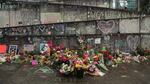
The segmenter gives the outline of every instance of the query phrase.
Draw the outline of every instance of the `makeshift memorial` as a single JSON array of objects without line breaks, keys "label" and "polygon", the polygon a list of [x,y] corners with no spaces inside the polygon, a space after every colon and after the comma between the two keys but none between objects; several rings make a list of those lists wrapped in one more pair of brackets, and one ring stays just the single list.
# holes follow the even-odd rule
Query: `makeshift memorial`
[{"label": "makeshift memorial", "polygon": [[[87,74],[93,76],[104,76],[107,71],[110,70],[106,67],[116,67],[121,63],[128,63],[136,61],[134,62],[140,63],[146,60],[148,60],[148,57],[144,56],[137,55],[133,56],[132,54],[128,53],[121,52],[119,49],[115,49],[117,50],[113,53],[111,55],[105,46],[103,46],[102,49],[98,49],[90,47],[90,48],[85,47],[77,50],[70,49],[68,48],[62,49],[58,49],[51,47],[50,53],[49,55],[45,54],[36,55],[34,54],[24,54],[16,55],[13,53],[8,54],[4,54],[0,55],[0,64],[7,63],[7,64],[14,63],[22,64],[22,62],[28,64],[28,63],[34,67],[32,68],[36,68],[33,66],[37,66],[41,68],[38,68],[34,73],[40,72],[39,71],[43,73],[54,73],[54,71],[50,68],[48,67],[51,67],[60,73],[60,75],[67,76],[75,76],[78,78],[83,78],[85,74]],[[41,66],[38,66],[39,65]],[[43,67],[44,66],[46,67]]]}]

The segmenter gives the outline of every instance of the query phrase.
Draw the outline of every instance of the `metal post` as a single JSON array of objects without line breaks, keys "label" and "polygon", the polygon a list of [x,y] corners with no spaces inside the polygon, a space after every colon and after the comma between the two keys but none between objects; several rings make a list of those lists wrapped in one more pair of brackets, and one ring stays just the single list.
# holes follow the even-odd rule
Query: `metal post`
[{"label": "metal post", "polygon": [[10,20],[11,15],[10,17],[11,13],[10,15],[10,4],[7,6],[9,6],[8,9],[9,18],[9,22],[8,26],[10,27],[11,21],[10,22],[11,18]]},{"label": "metal post", "polygon": [[111,8],[111,0],[109,0],[109,8]]},{"label": "metal post", "polygon": [[140,6],[140,0],[137,0],[137,10],[140,11],[141,11]]}]

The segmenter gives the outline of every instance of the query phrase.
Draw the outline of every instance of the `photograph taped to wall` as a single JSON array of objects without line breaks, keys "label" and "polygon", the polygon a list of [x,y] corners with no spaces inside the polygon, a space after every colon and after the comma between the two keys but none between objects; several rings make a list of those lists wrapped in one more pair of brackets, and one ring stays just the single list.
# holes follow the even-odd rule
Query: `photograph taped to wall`
[{"label": "photograph taped to wall", "polygon": [[15,53],[16,54],[18,50],[18,45],[9,45],[9,51],[7,52],[11,53]]}]

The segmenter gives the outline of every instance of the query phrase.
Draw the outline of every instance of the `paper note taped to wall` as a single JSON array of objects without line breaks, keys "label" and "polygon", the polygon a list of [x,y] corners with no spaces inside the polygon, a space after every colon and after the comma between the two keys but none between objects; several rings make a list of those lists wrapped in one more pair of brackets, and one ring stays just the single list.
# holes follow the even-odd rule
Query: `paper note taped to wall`
[{"label": "paper note taped to wall", "polygon": [[101,44],[101,38],[96,38],[95,40],[95,44]]}]

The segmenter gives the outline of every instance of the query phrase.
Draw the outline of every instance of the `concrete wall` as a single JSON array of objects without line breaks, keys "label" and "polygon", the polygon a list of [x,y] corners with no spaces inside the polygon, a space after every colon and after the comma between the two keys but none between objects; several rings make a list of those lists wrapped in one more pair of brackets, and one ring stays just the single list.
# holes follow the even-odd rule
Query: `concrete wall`
[{"label": "concrete wall", "polygon": [[24,25],[28,25],[35,24],[37,21],[39,25],[40,20],[39,9],[33,6],[27,5],[26,6],[22,6],[19,8],[7,10],[1,10],[0,13],[0,27],[9,26],[13,26]]},{"label": "concrete wall", "polygon": [[139,16],[137,14],[132,12],[132,13],[127,12],[123,11],[114,10],[108,9],[99,8],[89,7],[71,6],[57,5],[50,5],[46,4],[36,5],[27,4],[24,4],[20,5],[7,5],[8,7],[7,9],[3,8],[5,9],[0,10],[0,27],[9,26],[27,25],[38,24],[43,23],[41,24],[51,23],[64,22],[81,21],[93,20],[102,19],[110,19],[123,18],[131,17],[135,17]]},{"label": "concrete wall", "polygon": [[[146,27],[148,28],[150,25],[148,22],[150,18],[148,17],[144,17],[144,18],[140,20],[139,18],[122,19],[106,20],[97,21],[81,22],[70,23],[58,24],[52,25],[54,24],[46,25],[41,25],[25,27],[11,28],[10,27],[7,31],[7,35],[10,36],[12,36],[13,34],[14,37],[9,38],[7,42],[10,44],[18,43],[18,45],[25,44],[35,44],[37,41],[33,39],[41,39],[38,41],[39,43],[43,41],[53,40],[54,44],[59,45],[57,44],[62,44],[66,47],[77,48],[79,47],[79,43],[77,38],[76,36],[64,37],[60,37],[57,35],[80,35],[78,36],[86,35],[82,37],[84,37],[84,41],[94,46],[98,47],[106,46],[112,50],[116,49],[117,48],[121,49],[122,51],[129,52],[132,50],[134,50],[139,46],[140,46],[145,49],[145,48],[150,49],[150,38],[149,31],[141,31],[141,32],[149,35],[139,35],[140,31],[140,27],[142,29]],[[17,37],[17,40],[15,36],[16,35],[35,35],[29,40],[28,38],[30,37]],[[45,37],[42,35],[54,35],[54,37]],[[98,44],[95,40],[100,39],[100,41]],[[41,37],[36,37],[36,36],[40,36]],[[2,30],[0,30],[0,31],[4,31]],[[118,33],[119,31],[120,33],[120,34]]]}]

